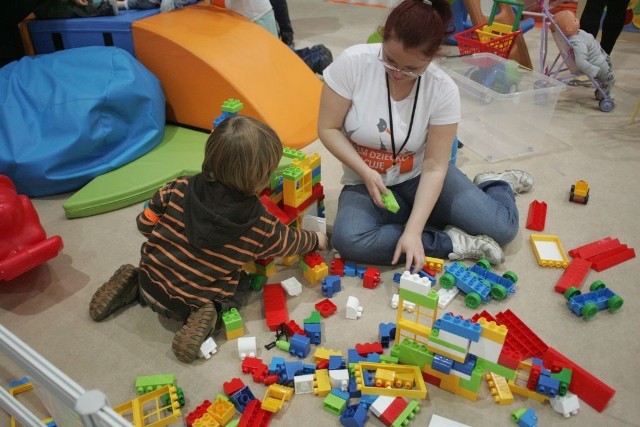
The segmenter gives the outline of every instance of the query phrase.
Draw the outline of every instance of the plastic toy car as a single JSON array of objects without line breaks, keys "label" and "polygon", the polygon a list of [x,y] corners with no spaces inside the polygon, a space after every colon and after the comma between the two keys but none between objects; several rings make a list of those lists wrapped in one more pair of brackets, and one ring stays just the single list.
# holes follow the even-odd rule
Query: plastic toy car
[{"label": "plastic toy car", "polygon": [[583,204],[587,204],[589,197],[589,186],[587,182],[582,180],[578,180],[575,184],[571,186],[569,200],[574,202]]},{"label": "plastic toy car", "polygon": [[586,319],[592,318],[601,310],[607,309],[612,313],[618,311],[622,306],[624,302],[622,298],[609,289],[601,280],[597,280],[591,284],[589,293],[583,294],[576,287],[570,287],[564,294],[568,301],[569,308],[573,313]]}]

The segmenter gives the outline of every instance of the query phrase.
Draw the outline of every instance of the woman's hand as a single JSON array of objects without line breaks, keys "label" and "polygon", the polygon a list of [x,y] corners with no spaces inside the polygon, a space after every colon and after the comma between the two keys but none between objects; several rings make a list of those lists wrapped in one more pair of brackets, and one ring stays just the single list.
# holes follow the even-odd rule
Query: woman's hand
[{"label": "woman's hand", "polygon": [[[422,235],[405,231],[401,236],[397,244],[392,263],[394,265],[398,262],[403,252],[406,256],[405,267],[404,271],[409,271],[413,274],[424,266],[425,258],[424,248],[422,242]],[[415,268],[411,271],[412,264]]]},{"label": "woman's hand", "polygon": [[381,194],[386,194],[388,190],[385,185],[381,175],[376,171],[370,168],[368,168],[365,175],[362,177],[365,185],[370,195],[376,206],[382,208],[386,208],[382,200]]}]

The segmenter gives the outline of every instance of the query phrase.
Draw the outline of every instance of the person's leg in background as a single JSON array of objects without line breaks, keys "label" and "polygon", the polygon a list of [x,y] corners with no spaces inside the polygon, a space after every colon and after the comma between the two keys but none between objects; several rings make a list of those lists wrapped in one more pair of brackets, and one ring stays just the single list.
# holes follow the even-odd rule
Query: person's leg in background
[{"label": "person's leg in background", "polygon": [[[622,30],[629,0],[587,0],[580,19],[580,28],[596,37],[600,29],[600,25],[602,20],[602,34],[600,44],[604,51],[608,54],[610,54]],[[603,21],[602,18],[606,6],[606,15]]]},{"label": "person's leg in background", "polygon": [[292,48],[295,48],[294,33],[288,11],[288,6],[286,0],[270,0],[275,16],[276,21],[279,29],[279,36],[281,40]]}]

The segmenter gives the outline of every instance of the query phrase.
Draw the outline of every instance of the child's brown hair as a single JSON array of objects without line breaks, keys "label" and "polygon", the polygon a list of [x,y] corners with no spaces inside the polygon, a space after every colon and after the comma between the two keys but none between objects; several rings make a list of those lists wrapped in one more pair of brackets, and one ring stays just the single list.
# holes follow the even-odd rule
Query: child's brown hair
[{"label": "child's brown hair", "polygon": [[283,153],[282,143],[275,131],[268,125],[251,117],[240,115],[236,115],[228,118],[215,128],[209,137],[205,149],[205,156],[202,167],[203,174],[206,179],[219,182],[246,195],[257,195],[269,185],[270,176],[276,170]]}]

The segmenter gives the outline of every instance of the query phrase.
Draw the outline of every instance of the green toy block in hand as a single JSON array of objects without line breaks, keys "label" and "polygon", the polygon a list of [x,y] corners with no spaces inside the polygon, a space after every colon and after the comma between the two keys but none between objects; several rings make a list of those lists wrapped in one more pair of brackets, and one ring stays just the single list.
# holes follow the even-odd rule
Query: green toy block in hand
[{"label": "green toy block in hand", "polygon": [[388,210],[393,213],[397,213],[398,212],[400,208],[392,192],[390,191],[389,191],[385,194],[381,195],[383,203],[384,203],[387,209]]}]

